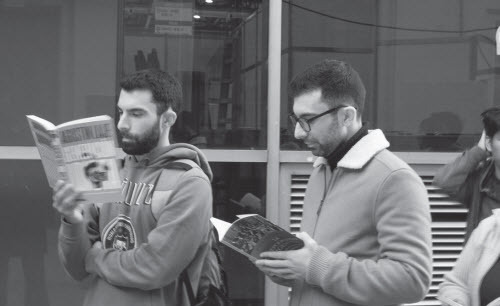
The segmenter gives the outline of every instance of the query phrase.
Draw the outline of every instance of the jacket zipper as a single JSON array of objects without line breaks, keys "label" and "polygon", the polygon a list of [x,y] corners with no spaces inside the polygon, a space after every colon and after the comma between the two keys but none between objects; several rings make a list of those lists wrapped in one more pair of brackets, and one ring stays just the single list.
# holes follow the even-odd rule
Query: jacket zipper
[{"label": "jacket zipper", "polygon": [[332,184],[337,173],[338,172],[332,171],[332,175],[328,183],[327,182],[326,175],[327,177],[326,171],[328,170],[326,166],[324,166],[324,188],[323,195],[317,210],[317,215],[316,220],[314,225],[313,234],[312,238],[314,238],[318,222],[319,217],[327,194],[327,192]]}]

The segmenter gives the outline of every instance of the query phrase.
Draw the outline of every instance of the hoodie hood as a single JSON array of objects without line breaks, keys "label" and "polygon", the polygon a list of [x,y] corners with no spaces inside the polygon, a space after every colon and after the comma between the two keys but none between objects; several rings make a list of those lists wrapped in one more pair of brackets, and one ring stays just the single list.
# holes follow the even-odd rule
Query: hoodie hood
[{"label": "hoodie hood", "polygon": [[126,158],[142,164],[147,167],[162,167],[172,161],[182,159],[187,159],[196,163],[208,177],[211,182],[214,177],[209,164],[204,154],[196,147],[192,145],[184,143],[177,143],[164,147],[159,147],[154,149],[149,153],[145,155],[139,161],[136,156],[128,155]]}]

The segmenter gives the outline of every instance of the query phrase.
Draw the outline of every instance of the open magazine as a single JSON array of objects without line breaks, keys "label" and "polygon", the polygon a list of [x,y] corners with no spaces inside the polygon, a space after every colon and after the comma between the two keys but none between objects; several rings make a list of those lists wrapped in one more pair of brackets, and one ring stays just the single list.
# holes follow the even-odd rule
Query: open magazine
[{"label": "open magazine", "polygon": [[261,216],[253,215],[241,215],[235,222],[231,223],[215,218],[210,218],[219,235],[219,240],[225,245],[248,257],[252,261],[259,259],[262,252],[269,251],[281,251],[301,249],[304,245],[303,241],[292,234]]},{"label": "open magazine", "polygon": [[46,120],[33,115],[27,115],[28,122],[41,158],[42,163],[50,186],[53,188],[58,179],[69,182],[79,190],[88,201],[95,202],[112,202],[122,200],[121,189],[121,180],[119,172],[116,149],[117,143],[113,119],[107,115],[85,118],[67,122],[57,126]]}]

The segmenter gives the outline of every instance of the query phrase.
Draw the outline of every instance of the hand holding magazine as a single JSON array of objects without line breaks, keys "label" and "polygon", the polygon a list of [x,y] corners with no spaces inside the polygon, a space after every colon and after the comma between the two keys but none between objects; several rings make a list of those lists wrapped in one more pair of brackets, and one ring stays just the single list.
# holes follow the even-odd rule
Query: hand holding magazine
[{"label": "hand holding magazine", "polygon": [[260,254],[265,251],[281,251],[301,249],[304,245],[303,241],[282,228],[259,215],[241,215],[235,222],[231,223],[215,218],[210,218],[219,235],[219,240],[225,245],[248,257],[252,262],[260,258]]},{"label": "hand holding magazine", "polygon": [[437,299],[445,304],[442,305],[453,306],[464,306],[461,304],[454,300],[449,297],[445,296],[439,296],[438,294]]},{"label": "hand holding magazine", "polygon": [[33,115],[27,115],[28,122],[40,155],[43,167],[46,173],[49,185],[53,188],[57,180],[63,180],[70,183],[77,188],[88,201],[95,202],[112,202],[122,200],[121,189],[121,180],[117,160],[116,147],[117,143],[113,119],[107,115],[85,118],[67,122],[57,126],[46,120]]}]

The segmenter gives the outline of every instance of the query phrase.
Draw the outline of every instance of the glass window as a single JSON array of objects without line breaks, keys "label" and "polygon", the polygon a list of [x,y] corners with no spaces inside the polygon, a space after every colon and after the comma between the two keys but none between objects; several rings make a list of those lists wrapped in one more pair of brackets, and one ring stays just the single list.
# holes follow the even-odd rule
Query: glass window
[{"label": "glass window", "polygon": [[2,65],[0,72],[0,103],[2,107],[0,118],[2,125],[0,132],[0,144],[11,146],[33,146],[33,140],[26,121],[25,114],[32,114],[42,117],[56,124],[70,120],[100,114],[114,115],[115,101],[116,73],[117,4],[113,1],[54,1],[3,1],[0,5],[0,39],[2,46],[0,50],[0,61]]},{"label": "glass window", "polygon": [[[214,203],[214,217],[230,222],[237,220],[237,215],[244,214],[259,214],[266,217],[265,191],[266,189],[266,165],[261,163],[210,163],[214,174],[213,185]],[[227,247],[223,247],[223,263],[227,276],[229,296],[234,306],[257,306],[264,305],[264,275],[245,256]]]},{"label": "glass window", "polygon": [[475,144],[479,139],[482,127],[479,114],[488,107],[499,104],[496,98],[499,60],[496,54],[495,34],[498,23],[499,1],[479,1],[472,3],[465,1],[339,1],[322,0],[318,1],[283,1],[283,93],[282,132],[281,145],[283,149],[302,149],[302,144],[293,140],[293,130],[285,116],[292,108],[292,101],[286,96],[286,87],[293,76],[312,64],[325,58],[347,60],[360,73],[367,89],[366,107],[363,116],[370,128],[381,128],[390,142],[393,151],[460,151]]},{"label": "glass window", "polygon": [[184,1],[125,0],[122,12],[123,26],[121,74],[128,74],[138,70],[153,67],[167,70],[177,76],[183,82],[184,104],[179,112],[179,122],[173,132],[173,142],[188,142],[203,148],[265,148],[266,142],[267,123],[266,110],[267,78],[265,62],[267,55],[267,6],[263,5],[262,0],[246,1],[208,1],[202,0]]},{"label": "glass window", "polygon": [[[0,146],[35,146],[24,115],[33,114],[58,124],[69,120],[101,114],[114,115],[116,79],[118,6],[116,1],[76,1],[72,0],[22,1],[0,1],[0,86],[0,123]],[[0,240],[3,246],[0,250],[0,305],[67,305],[82,304],[85,291],[64,272],[57,255],[57,233],[60,222],[59,216],[51,206],[52,194],[39,160],[15,160],[5,159],[0,161],[0,193],[3,199],[0,217]]]},{"label": "glass window", "polygon": [[0,305],[77,305],[82,303],[84,291],[77,284],[68,277],[59,261],[57,254],[57,234],[59,226],[59,216],[51,206],[52,193],[49,187],[40,161],[0,160],[0,168],[2,172],[0,179],[0,193],[3,199],[0,217],[0,240],[2,244],[0,251]]},{"label": "glass window", "polygon": [[[115,115],[118,79],[125,73],[152,66],[169,70],[177,76],[184,85],[185,107],[179,114],[179,128],[175,131],[176,141],[188,141],[200,147],[245,148],[265,148],[266,142],[267,12],[268,8],[259,1],[214,1],[213,5],[201,1],[191,2],[190,22],[176,21],[178,26],[170,27],[169,8],[158,1],[159,11],[152,1],[70,1],[0,1],[0,39],[3,43],[0,49],[0,100],[3,110],[0,114],[0,151],[5,146],[35,146],[24,115],[34,114],[58,124],[69,120],[101,114]],[[57,255],[57,233],[61,219],[51,206],[52,193],[39,160],[0,159],[0,193],[5,201],[0,219],[0,238],[4,245],[0,250],[0,305],[69,305],[82,303],[85,290],[65,274]],[[214,216],[232,222],[237,214],[258,213],[265,215],[265,184],[266,165],[262,163],[213,163]],[[247,259],[231,250],[225,249],[226,258],[224,262],[229,281],[229,295],[235,305],[264,305],[264,277]],[[184,1],[181,6],[172,10],[177,19],[184,15]],[[192,19],[198,13],[201,19]]]},{"label": "glass window", "polygon": [[[3,199],[0,217],[0,240],[2,244],[0,251],[0,305],[24,305],[52,305],[82,305],[85,290],[69,277],[64,271],[57,255],[57,234],[60,222],[60,217],[51,206],[52,193],[48,187],[43,169],[40,161],[12,160],[0,160],[0,168],[3,173],[0,177],[0,193]],[[214,176],[212,185],[214,200],[214,216],[232,223],[238,214],[258,213],[265,216],[266,165],[262,163],[211,163]],[[242,305],[258,306],[263,305],[264,293],[264,277],[246,257],[228,248],[223,248],[224,267],[227,275],[229,290],[229,296],[235,306]]]}]

